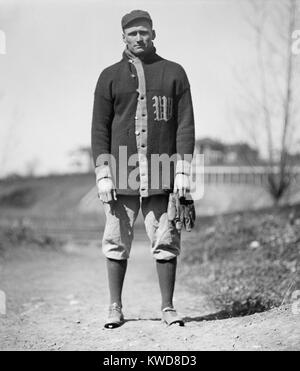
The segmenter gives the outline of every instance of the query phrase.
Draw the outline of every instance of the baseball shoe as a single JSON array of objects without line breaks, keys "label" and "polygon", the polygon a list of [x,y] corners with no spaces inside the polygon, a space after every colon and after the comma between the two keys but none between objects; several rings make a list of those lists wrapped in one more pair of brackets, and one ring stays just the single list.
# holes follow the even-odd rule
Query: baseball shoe
[{"label": "baseball shoe", "polygon": [[122,308],[116,303],[112,303],[114,304],[110,305],[109,310],[108,317],[105,324],[104,325],[105,328],[111,329],[116,328],[120,326],[124,323],[124,316],[122,312]]},{"label": "baseball shoe", "polygon": [[169,307],[162,309],[162,322],[168,325],[169,326],[175,324],[179,325],[180,326],[184,326],[184,322],[182,318],[178,316],[176,309]]}]

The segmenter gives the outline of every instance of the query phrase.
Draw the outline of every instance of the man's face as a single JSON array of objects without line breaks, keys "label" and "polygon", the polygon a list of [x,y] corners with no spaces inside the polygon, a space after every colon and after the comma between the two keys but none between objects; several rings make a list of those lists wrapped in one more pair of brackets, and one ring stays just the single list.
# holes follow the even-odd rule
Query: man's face
[{"label": "man's face", "polygon": [[142,54],[150,48],[155,37],[155,32],[150,25],[146,20],[136,20],[130,24],[130,26],[125,29],[123,33],[123,40],[131,52],[136,55]]}]

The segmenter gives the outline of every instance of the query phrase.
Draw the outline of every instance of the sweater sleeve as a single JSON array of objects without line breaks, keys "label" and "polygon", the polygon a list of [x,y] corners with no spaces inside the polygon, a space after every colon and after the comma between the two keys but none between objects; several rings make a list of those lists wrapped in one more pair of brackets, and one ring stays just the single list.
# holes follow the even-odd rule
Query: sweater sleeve
[{"label": "sweater sleeve", "polygon": [[[110,153],[111,139],[111,126],[113,118],[113,100],[111,92],[111,86],[112,84],[109,79],[105,70],[100,74],[96,87],[94,94],[94,100],[92,121],[91,138],[92,153],[93,157],[94,163],[96,167],[102,164],[101,167],[103,166],[103,155]],[[99,161],[100,157],[102,154],[102,161]]]},{"label": "sweater sleeve", "polygon": [[178,124],[177,128],[176,145],[176,151],[179,156],[179,160],[176,166],[176,172],[183,172],[189,174],[190,172],[190,165],[194,151],[195,143],[195,136],[194,117],[191,93],[190,88],[189,82],[185,72],[182,66],[179,75],[179,79],[177,87],[177,120]]}]

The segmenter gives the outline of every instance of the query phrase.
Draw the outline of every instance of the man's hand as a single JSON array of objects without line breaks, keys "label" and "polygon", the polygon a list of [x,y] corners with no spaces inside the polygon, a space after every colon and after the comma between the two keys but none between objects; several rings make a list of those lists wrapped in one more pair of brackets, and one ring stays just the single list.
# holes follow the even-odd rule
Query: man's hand
[{"label": "man's hand", "polygon": [[177,173],[179,174],[176,174],[174,182],[174,191],[172,191],[176,194],[178,194],[179,198],[183,197],[185,198],[187,194],[190,190],[190,183],[189,176],[185,174]]},{"label": "man's hand", "polygon": [[114,184],[112,180],[113,179],[106,177],[108,178],[102,178],[97,181],[98,197],[104,202],[109,202],[113,200],[117,200],[116,192]]},{"label": "man's hand", "polygon": [[186,231],[190,232],[194,227],[196,218],[196,214],[193,200],[190,196],[187,198],[181,198],[180,201],[180,220]]},{"label": "man's hand", "polygon": [[184,227],[186,231],[190,232],[193,228],[195,224],[196,215],[195,211],[194,202],[190,194],[186,195],[189,197],[185,198],[183,197],[179,198],[178,194],[172,193],[169,195],[168,214],[168,220],[175,224],[177,230],[181,230]]}]

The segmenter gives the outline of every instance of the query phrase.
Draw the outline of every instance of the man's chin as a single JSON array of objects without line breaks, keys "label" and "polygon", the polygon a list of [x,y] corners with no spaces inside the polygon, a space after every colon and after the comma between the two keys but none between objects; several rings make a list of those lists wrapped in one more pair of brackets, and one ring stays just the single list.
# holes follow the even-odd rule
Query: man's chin
[{"label": "man's chin", "polygon": [[145,50],[147,49],[143,48],[136,48],[134,51],[135,54],[138,55],[145,53]]}]

